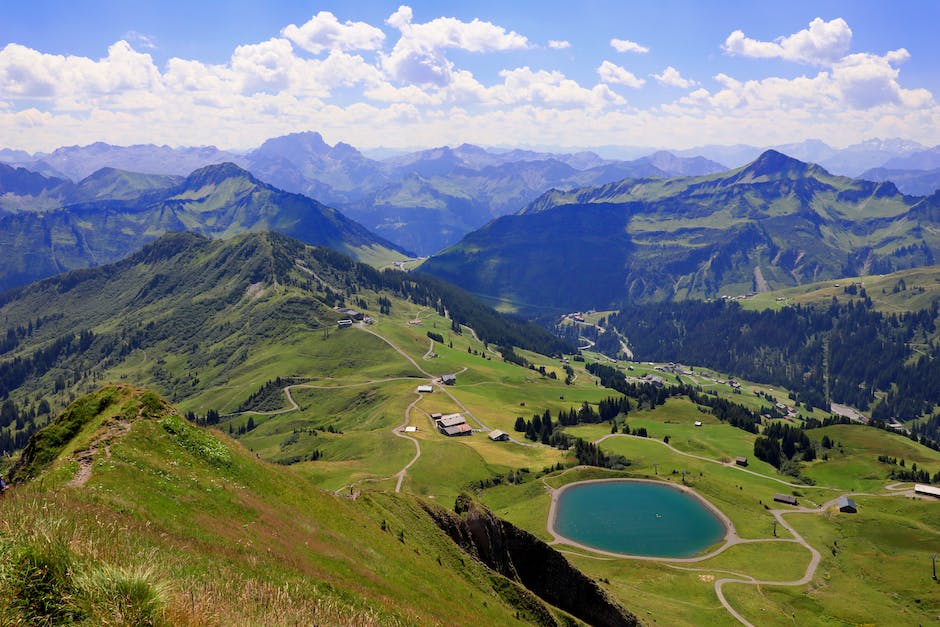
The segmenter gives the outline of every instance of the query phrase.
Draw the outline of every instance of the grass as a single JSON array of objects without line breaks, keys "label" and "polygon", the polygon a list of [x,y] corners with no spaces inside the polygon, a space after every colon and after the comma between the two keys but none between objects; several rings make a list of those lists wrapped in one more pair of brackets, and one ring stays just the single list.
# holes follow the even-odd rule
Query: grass
[{"label": "grass", "polygon": [[[54,583],[56,592],[39,592],[33,595],[75,600],[77,611],[96,624],[147,624],[147,615],[174,625],[253,623],[258,624],[363,624],[465,623],[509,624],[516,611],[492,573],[462,553],[434,524],[413,498],[370,492],[353,501],[313,488],[290,469],[268,464],[225,437],[211,438],[227,451],[227,463],[220,465],[190,433],[181,438],[179,429],[167,430],[163,404],[155,416],[145,411],[125,435],[96,456],[91,478],[82,489],[68,488],[46,481],[23,485],[6,495],[0,515],[0,545],[6,556],[36,545],[36,539],[48,537],[59,552],[46,560],[63,565]],[[15,604],[10,585],[0,588],[0,604],[14,623],[36,617]],[[125,387],[113,409],[144,406],[140,392]],[[78,443],[92,441],[103,428],[93,420],[75,437]],[[446,578],[465,591],[459,604],[449,602],[449,591],[438,584]],[[49,472],[70,466],[62,456],[51,463]],[[6,577],[11,571],[7,566],[23,562],[4,559],[0,567]]]}]

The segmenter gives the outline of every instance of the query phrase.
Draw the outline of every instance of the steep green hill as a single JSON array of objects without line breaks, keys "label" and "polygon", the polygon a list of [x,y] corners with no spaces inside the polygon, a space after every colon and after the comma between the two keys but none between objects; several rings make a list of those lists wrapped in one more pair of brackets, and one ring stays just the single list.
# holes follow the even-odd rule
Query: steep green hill
[{"label": "steep green hill", "polygon": [[[189,231],[212,237],[225,238],[247,232],[272,230],[292,236],[310,244],[327,246],[369,262],[382,264],[405,257],[397,248],[336,211],[304,196],[284,192],[257,180],[249,172],[229,163],[201,168],[172,188],[158,187],[166,178],[129,175],[113,170],[100,172],[79,186],[80,192],[93,195],[94,199],[46,213],[21,213],[0,219],[0,245],[7,254],[8,261],[0,271],[0,291],[21,285],[68,270],[105,264],[122,258],[168,231]],[[128,187],[144,195],[130,195]]]},{"label": "steep green hill", "polygon": [[506,308],[534,313],[615,306],[625,302],[713,297],[758,292],[830,278],[883,273],[932,263],[940,247],[935,198],[904,197],[891,183],[875,183],[831,175],[821,168],[770,150],[749,165],[728,172],[699,177],[627,180],[594,188],[549,192],[517,214],[496,220],[423,264],[421,269],[453,282]]},{"label": "steep green hill", "polygon": [[[352,499],[316,489],[287,469],[267,464],[224,436],[195,427],[152,392],[128,386],[108,387],[75,401],[61,417],[34,438],[14,472],[14,487],[0,502],[0,622],[7,624],[115,624],[190,625],[264,624],[510,624],[522,621],[543,625],[574,624],[570,615],[549,605],[515,581],[492,570],[454,543],[427,513],[453,518],[441,509],[406,496],[365,491]],[[571,606],[573,611],[604,611],[609,625],[636,625],[636,619],[577,571],[567,567],[595,590],[590,607]]]}]

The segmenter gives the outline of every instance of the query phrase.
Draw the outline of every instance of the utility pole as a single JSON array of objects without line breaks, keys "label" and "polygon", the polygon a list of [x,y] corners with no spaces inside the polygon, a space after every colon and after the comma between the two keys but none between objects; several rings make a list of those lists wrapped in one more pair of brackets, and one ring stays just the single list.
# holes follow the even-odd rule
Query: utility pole
[{"label": "utility pole", "polygon": [[933,569],[932,579],[935,581],[939,580],[938,579],[936,571],[936,560],[938,556],[937,554],[931,554],[930,557],[932,561],[932,565]]}]

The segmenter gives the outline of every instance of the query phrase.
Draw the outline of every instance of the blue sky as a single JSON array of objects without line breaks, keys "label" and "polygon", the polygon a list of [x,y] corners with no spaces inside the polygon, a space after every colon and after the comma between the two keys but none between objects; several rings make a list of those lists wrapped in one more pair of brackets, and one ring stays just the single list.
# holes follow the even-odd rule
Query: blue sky
[{"label": "blue sky", "polygon": [[33,0],[6,4],[0,11],[0,146],[36,151],[96,141],[249,148],[272,136],[303,130],[319,130],[330,143],[344,141],[362,148],[387,147],[410,148],[469,142],[487,145],[576,148],[609,145],[685,148],[709,143],[770,145],[818,138],[838,147],[877,137],[900,137],[931,145],[940,143],[940,42],[933,31],[940,20],[940,2],[909,0],[902,2],[739,2],[479,1],[472,3],[410,2],[163,1],[159,2]]}]

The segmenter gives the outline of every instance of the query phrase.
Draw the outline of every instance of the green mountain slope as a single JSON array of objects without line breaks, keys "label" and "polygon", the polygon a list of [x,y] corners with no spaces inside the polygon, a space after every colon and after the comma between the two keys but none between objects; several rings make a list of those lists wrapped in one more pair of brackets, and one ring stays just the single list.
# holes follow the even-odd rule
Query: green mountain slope
[{"label": "green mountain slope", "polygon": [[[121,259],[167,231],[190,231],[213,237],[225,238],[251,231],[274,230],[316,245],[325,245],[367,261],[382,262],[404,257],[396,248],[338,212],[304,196],[284,192],[260,182],[249,173],[231,163],[198,169],[176,187],[127,200],[128,177],[134,180],[133,189],[139,191],[166,179],[124,174],[115,170],[99,172],[94,180],[84,182],[80,189],[95,195],[96,199],[47,213],[27,213],[8,216],[0,220],[0,245],[7,254],[9,262],[0,271],[0,291],[71,269],[100,265]],[[102,193],[108,195],[106,200],[97,199]]]},{"label": "green mountain slope", "polygon": [[[366,333],[335,334],[336,321],[345,315],[331,308],[344,302],[380,319],[409,306],[448,313],[441,326],[471,324],[481,339],[502,346],[519,346],[551,353],[564,350],[566,345],[535,325],[505,318],[474,301],[458,289],[431,277],[413,276],[397,271],[379,272],[326,248],[316,248],[279,234],[266,232],[213,241],[191,233],[168,234],[117,264],[67,273],[1,295],[0,317],[4,322],[0,347],[0,399],[10,394],[24,410],[31,395],[40,395],[55,407],[70,390],[86,390],[102,377],[123,378],[152,386],[175,402],[186,401],[190,407],[233,410],[268,377],[289,376],[308,369],[326,377],[373,370],[377,376],[417,376],[416,369],[406,362],[387,368],[394,351],[381,340]],[[0,435],[17,438],[26,430],[21,423],[15,433],[3,432],[10,420],[0,423]]]},{"label": "green mountain slope", "polygon": [[[107,387],[72,404],[55,423],[35,437],[14,472],[15,487],[4,498],[0,514],[0,552],[0,620],[6,624],[56,623],[189,625],[270,624],[506,624],[522,621],[544,625],[571,624],[571,617],[545,603],[517,583],[489,569],[450,540],[424,509],[438,510],[406,496],[366,492],[353,499],[316,489],[288,470],[264,463],[233,441],[193,426],[152,392],[127,386]],[[637,621],[597,588],[595,603],[607,604],[610,625],[634,625]]]},{"label": "green mountain slope", "polygon": [[688,178],[627,180],[594,188],[549,192],[517,214],[496,220],[423,264],[421,270],[440,276],[505,307],[534,312],[595,307],[605,308],[625,302],[712,297],[756,292],[844,276],[873,274],[930,264],[940,250],[940,231],[936,227],[936,199],[902,196],[891,183],[875,183],[830,175],[823,169],[770,150],[749,165],[724,173]]}]

